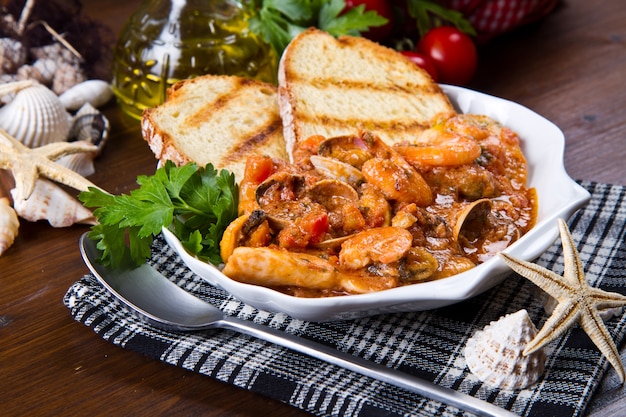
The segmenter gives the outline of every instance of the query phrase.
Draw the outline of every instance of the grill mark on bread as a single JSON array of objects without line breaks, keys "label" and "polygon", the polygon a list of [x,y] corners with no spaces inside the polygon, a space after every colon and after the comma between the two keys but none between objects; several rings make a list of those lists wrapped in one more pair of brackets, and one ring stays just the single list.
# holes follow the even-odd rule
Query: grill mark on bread
[{"label": "grill mark on bread", "polygon": [[444,93],[439,86],[435,84],[426,84],[407,83],[403,84],[376,82],[361,82],[356,80],[346,79],[336,77],[330,78],[322,78],[318,77],[312,78],[296,74],[290,75],[290,82],[297,86],[298,84],[315,86],[321,90],[326,89],[330,90],[334,89],[349,90],[360,90],[367,94],[372,94],[378,92],[400,92],[413,95],[420,94],[427,94],[440,95]]},{"label": "grill mark on bread", "polygon": [[187,118],[184,123],[191,127],[197,127],[210,118],[221,109],[226,108],[230,102],[234,101],[244,94],[242,87],[255,83],[250,79],[245,79],[233,79],[233,85],[231,89],[216,98],[211,102],[209,102]]},{"label": "grill mark on bread", "polygon": [[344,128],[348,130],[391,131],[411,132],[410,131],[420,132],[430,126],[429,121],[409,120],[391,120],[386,122],[355,118],[339,118],[326,115],[320,116],[313,118],[305,114],[297,116],[304,122],[321,126],[324,129],[340,129]]},{"label": "grill mark on bread", "polygon": [[280,119],[276,119],[262,128],[251,136],[242,140],[235,146],[222,159],[222,164],[227,164],[239,161],[244,160],[249,156],[258,152],[257,151],[270,141],[275,139],[276,135],[280,135],[282,130],[282,123]]}]

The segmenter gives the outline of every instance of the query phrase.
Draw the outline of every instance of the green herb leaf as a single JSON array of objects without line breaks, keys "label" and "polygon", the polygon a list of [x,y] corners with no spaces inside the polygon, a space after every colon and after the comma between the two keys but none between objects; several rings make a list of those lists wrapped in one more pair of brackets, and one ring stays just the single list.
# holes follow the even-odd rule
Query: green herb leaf
[{"label": "green herb leaf", "polygon": [[114,267],[139,266],[150,257],[153,238],[161,232],[162,227],[172,227],[174,232],[188,250],[199,258],[216,264],[221,262],[219,254],[219,243],[226,227],[237,216],[238,198],[238,188],[233,174],[221,169],[219,173],[210,163],[202,170],[192,163],[177,167],[169,160],[151,176],[138,176],[137,183],[141,186],[129,193],[116,196],[94,188],[79,194],[79,199],[86,207],[95,208],[94,213],[99,222],[89,233],[89,237],[97,242],[97,246],[102,252],[101,262],[105,265]]},{"label": "green herb leaf", "polygon": [[450,23],[460,30],[472,36],[476,36],[476,31],[468,20],[464,18],[462,13],[445,7],[433,0],[407,0],[407,7],[410,16],[416,19],[418,30],[421,38],[433,27],[441,25],[444,21]]},{"label": "green herb leaf", "polygon": [[326,31],[335,36],[338,36],[346,34],[355,36],[359,36],[361,32],[367,31],[370,27],[381,26],[387,23],[387,19],[379,15],[374,11],[365,11],[365,4],[349,9],[346,13],[339,15],[345,7],[345,0],[333,0],[323,5],[319,12],[318,27]]},{"label": "green herb leaf", "polygon": [[388,21],[374,11],[364,11],[364,4],[342,13],[345,8],[345,0],[265,0],[253,2],[253,7],[258,11],[249,21],[250,29],[271,44],[279,56],[291,40],[300,33],[310,27],[315,27],[328,32],[335,36],[350,34],[356,36],[374,26],[382,26]]}]

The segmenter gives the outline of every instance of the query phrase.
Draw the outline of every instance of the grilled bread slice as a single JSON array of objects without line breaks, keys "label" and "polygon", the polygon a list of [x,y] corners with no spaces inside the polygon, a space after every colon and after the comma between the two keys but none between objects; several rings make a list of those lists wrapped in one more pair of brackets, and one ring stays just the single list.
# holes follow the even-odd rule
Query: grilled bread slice
[{"label": "grilled bread slice", "polygon": [[178,82],[169,89],[166,101],[159,106],[144,110],[142,118],[142,136],[148,143],[156,158],[163,162],[169,159],[178,165],[194,162],[203,167],[209,162],[219,169],[226,169],[234,173],[237,181],[242,179],[247,157],[252,154],[264,154],[275,158],[287,159],[282,131],[282,123],[278,110],[276,86],[253,80],[235,76],[206,75]]},{"label": "grilled bread slice", "polygon": [[313,135],[322,135],[328,137],[354,134],[362,130],[368,130],[376,134],[388,144],[411,143],[429,124],[437,114],[455,112],[447,96],[426,72],[396,51],[361,37],[344,36],[336,38],[318,29],[310,28],[293,39],[284,51],[279,64],[279,104],[287,150],[290,154],[295,144]]}]

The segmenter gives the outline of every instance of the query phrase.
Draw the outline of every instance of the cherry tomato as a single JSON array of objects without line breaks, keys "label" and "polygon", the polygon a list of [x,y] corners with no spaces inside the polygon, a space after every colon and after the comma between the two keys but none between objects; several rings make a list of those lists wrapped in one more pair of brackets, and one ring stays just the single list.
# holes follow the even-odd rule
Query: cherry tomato
[{"label": "cherry tomato", "polygon": [[362,36],[375,41],[379,42],[389,38],[393,31],[393,21],[394,15],[392,6],[387,0],[345,0],[345,10],[364,4],[366,11],[375,11],[381,16],[387,19],[388,21],[384,26],[372,27],[366,32],[362,32]]},{"label": "cherry tomato", "polygon": [[438,76],[436,68],[434,63],[430,57],[422,53],[417,52],[413,51],[401,51],[400,53],[416,64],[427,72],[436,83],[438,80]]},{"label": "cherry tomato", "polygon": [[474,75],[477,64],[477,51],[474,42],[468,35],[454,27],[448,26],[441,26],[432,29],[425,34],[418,44],[418,51],[430,57],[433,61],[437,70],[438,77],[440,82],[459,85],[464,85],[468,83]]}]

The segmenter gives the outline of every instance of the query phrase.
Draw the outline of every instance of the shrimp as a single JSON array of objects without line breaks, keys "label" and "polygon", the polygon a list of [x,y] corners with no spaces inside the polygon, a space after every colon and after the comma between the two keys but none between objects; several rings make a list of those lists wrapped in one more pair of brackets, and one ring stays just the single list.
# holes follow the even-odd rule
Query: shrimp
[{"label": "shrimp", "polygon": [[367,182],[379,188],[387,199],[407,203],[414,203],[420,206],[425,206],[431,203],[433,197],[432,192],[429,186],[421,175],[411,167],[408,169],[399,165],[392,160],[379,157],[375,157],[363,163],[362,173]]},{"label": "shrimp", "polygon": [[478,142],[472,138],[448,131],[440,131],[435,127],[425,131],[421,137],[425,142],[412,145],[399,145],[394,148],[410,163],[416,166],[454,166],[470,164],[476,160],[481,154],[481,148]]},{"label": "shrimp", "polygon": [[410,232],[402,228],[390,226],[381,228],[368,229],[360,232],[348,239],[342,244],[339,256],[340,267],[352,270],[363,268],[373,263],[382,263],[386,264],[398,261],[408,252],[412,244],[413,238]]},{"label": "shrimp", "polygon": [[359,209],[363,215],[367,228],[386,226],[389,226],[392,216],[392,208],[380,190],[372,184],[362,183],[360,187]]}]

